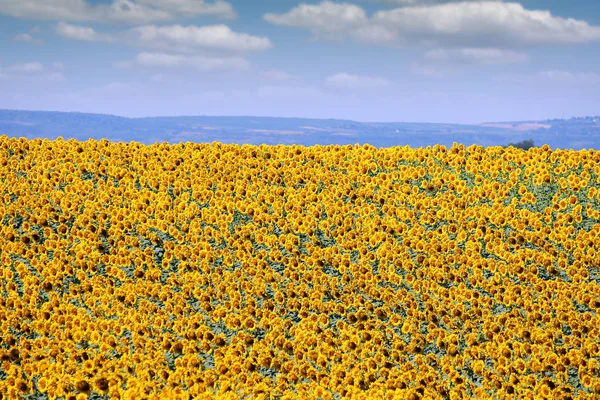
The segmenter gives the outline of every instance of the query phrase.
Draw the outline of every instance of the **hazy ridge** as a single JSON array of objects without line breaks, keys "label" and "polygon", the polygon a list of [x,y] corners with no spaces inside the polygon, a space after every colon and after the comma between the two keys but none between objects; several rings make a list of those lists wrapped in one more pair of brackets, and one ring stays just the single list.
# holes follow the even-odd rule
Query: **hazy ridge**
[{"label": "hazy ridge", "polygon": [[308,146],[314,145],[367,143],[379,147],[402,146],[421,147],[437,144],[451,146],[453,142],[486,146],[501,146],[531,138],[537,147],[547,143],[553,148],[573,149],[577,150],[587,148],[600,149],[600,117],[587,117],[533,121],[490,122],[474,125],[434,123],[386,122],[359,122],[350,120],[243,116],[186,116],[130,118],[101,114],[66,112],[11,110],[0,110],[0,133],[11,137],[42,138],[54,139],[60,136],[84,141],[92,138],[126,142],[135,141],[147,144],[166,141],[170,143],[187,142],[211,142],[261,144],[296,144]]}]

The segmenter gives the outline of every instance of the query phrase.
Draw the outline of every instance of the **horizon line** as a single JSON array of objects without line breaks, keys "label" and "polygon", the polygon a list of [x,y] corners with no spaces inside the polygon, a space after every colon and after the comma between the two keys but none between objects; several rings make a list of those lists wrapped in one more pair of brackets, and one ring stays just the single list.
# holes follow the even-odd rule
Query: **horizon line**
[{"label": "horizon line", "polygon": [[[163,118],[181,118],[198,117],[221,118],[268,118],[291,119],[319,120],[324,121],[332,120],[333,121],[343,121],[367,124],[390,124],[395,123],[412,124],[453,125],[478,126],[488,124],[528,123],[535,122],[543,122],[557,120],[566,120],[566,118],[549,118],[542,120],[534,120],[534,119],[514,121],[488,121],[476,123],[431,122],[401,121],[362,121],[340,118],[318,118],[310,117],[276,116],[246,115],[203,115],[199,114],[193,115],[160,115],[136,117],[131,117],[109,113],[77,111],[45,110],[19,109],[10,109],[0,108],[0,111],[33,112],[46,113],[82,114],[93,115],[109,116],[133,120],[138,119]],[[581,118],[593,118],[596,116],[572,116],[568,119]]]}]

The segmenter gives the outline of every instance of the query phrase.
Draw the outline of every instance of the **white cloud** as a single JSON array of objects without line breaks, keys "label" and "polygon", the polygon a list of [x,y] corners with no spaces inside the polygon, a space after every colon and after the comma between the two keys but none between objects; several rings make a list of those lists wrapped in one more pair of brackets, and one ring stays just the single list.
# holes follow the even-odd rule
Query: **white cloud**
[{"label": "white cloud", "polygon": [[87,21],[108,22],[120,22],[137,24],[171,20],[181,17],[193,17],[203,15],[212,15],[225,18],[235,18],[235,12],[230,4],[221,0],[209,3],[202,0],[114,0],[109,4],[103,4],[95,5],[85,0],[1,0],[0,5],[0,14],[4,14],[19,18],[49,20]]},{"label": "white cloud", "polygon": [[91,41],[109,41],[113,38],[109,35],[96,32],[93,28],[73,25],[61,22],[56,25],[56,33],[61,36],[65,38],[74,40]]},{"label": "white cloud", "polygon": [[511,44],[536,44],[549,43],[564,44],[585,42],[600,39],[600,27],[592,27],[585,21],[555,17],[548,11],[528,10],[518,3],[508,3],[493,1],[483,1],[479,2],[464,2],[415,7],[405,7],[387,11],[380,11],[374,14],[372,19],[374,23],[396,29],[400,35],[406,38],[455,43],[493,43],[506,45]]},{"label": "white cloud", "polygon": [[398,36],[394,30],[387,27],[377,25],[373,24],[368,24],[351,32],[351,36],[358,42],[366,43],[385,44],[392,43],[397,40]]},{"label": "white cloud", "polygon": [[265,50],[271,48],[271,43],[268,38],[254,36],[244,33],[239,33],[231,30],[228,26],[220,24],[221,25],[199,26],[183,26],[179,25],[167,26],[157,26],[151,25],[134,28],[128,32],[128,36],[132,42],[145,46],[170,50],[193,51],[200,48],[209,49],[218,49],[234,51],[252,51]]},{"label": "white cloud", "polygon": [[255,51],[265,50],[271,48],[271,41],[265,37],[259,37],[233,31],[227,25],[191,26],[174,25],[166,26],[147,25],[134,28],[124,32],[117,32],[109,35],[96,32],[93,28],[73,25],[62,22],[56,26],[56,33],[68,39],[90,41],[117,41],[134,46],[155,49],[172,52],[184,52],[195,53],[199,50]]},{"label": "white cloud", "polygon": [[93,8],[88,3],[83,0],[55,0],[51,1],[43,0],[3,0],[0,4],[0,13],[19,18],[48,19],[90,20]]},{"label": "white cloud", "polygon": [[393,38],[393,33],[383,27],[373,26],[370,22],[366,12],[359,6],[347,3],[336,3],[329,1],[325,1],[317,5],[301,4],[284,14],[267,13],[263,16],[264,20],[273,24],[308,29],[318,38],[329,39],[339,39],[343,34],[347,34],[358,40],[376,41],[381,40],[389,40]]},{"label": "white cloud", "polygon": [[347,3],[336,3],[325,1],[317,5],[302,4],[283,14],[268,13],[262,17],[272,24],[308,29],[316,38],[330,38],[349,37],[359,41],[377,43],[387,43],[394,42],[406,44],[443,44],[462,47],[502,47],[518,45],[547,44],[569,44],[582,43],[600,40],[600,27],[592,26],[585,21],[554,16],[547,10],[526,10],[520,3],[489,1],[465,1],[453,3],[414,5],[379,11],[368,17],[361,7]]},{"label": "white cloud", "polygon": [[301,4],[284,14],[266,13],[263,18],[267,21],[277,25],[282,25],[308,28],[321,33],[345,31],[362,27],[368,22],[368,18],[364,10],[360,7],[352,4],[344,3],[335,3],[326,1],[316,5]]},{"label": "white cloud", "polygon": [[8,73],[23,74],[34,74],[44,72],[44,68],[42,64],[38,62],[27,62],[20,64],[14,64],[4,69],[4,72]]},{"label": "white cloud", "polygon": [[39,44],[43,43],[43,40],[37,38],[32,35],[33,34],[27,33],[19,33],[13,37],[13,40],[16,41],[35,44]]},{"label": "white cloud", "polygon": [[62,69],[60,70],[64,69],[64,64],[61,62],[57,61],[52,63],[52,67],[55,69]]},{"label": "white cloud", "polygon": [[454,63],[495,64],[502,64],[521,63],[529,61],[529,55],[515,51],[490,48],[462,48],[460,49],[441,49],[431,50],[425,53],[424,58],[430,61]]},{"label": "white cloud", "polygon": [[139,53],[136,59],[137,63],[141,65],[145,65],[165,67],[170,67],[181,66],[184,64],[190,64],[192,58],[179,55],[166,54],[162,53]]},{"label": "white cloud", "polygon": [[249,62],[243,58],[239,57],[219,57],[191,56],[174,54],[143,52],[137,55],[135,60],[135,64],[142,66],[164,68],[189,68],[200,71],[229,70],[234,70],[247,69],[249,66]]},{"label": "white cloud", "polygon": [[35,62],[28,62],[10,65],[6,67],[0,66],[0,76],[3,78],[25,78],[29,79],[34,78],[41,78],[54,81],[65,79],[61,73],[53,71],[48,72],[44,65],[37,61]]},{"label": "white cloud", "polygon": [[377,88],[389,86],[390,82],[388,80],[378,77],[362,76],[344,73],[340,73],[329,76],[325,80],[325,85],[329,87],[338,88],[358,89],[361,88]]},{"label": "white cloud", "polygon": [[99,16],[94,19],[102,20],[122,22],[135,24],[155,21],[170,20],[173,16],[168,12],[158,8],[149,8],[129,0],[114,0],[112,4],[104,6],[98,6],[98,12]]},{"label": "white cloud", "polygon": [[33,42],[34,40],[33,36],[30,34],[26,33],[23,33],[15,35],[14,40],[16,41],[29,42]]},{"label": "white cloud", "polygon": [[[419,6],[436,4],[456,2],[465,2],[463,1],[478,2],[482,0],[366,0],[370,2],[385,3],[403,6]],[[494,1],[504,1],[502,0],[491,0]]]},{"label": "white cloud", "polygon": [[207,3],[201,0],[138,0],[137,2],[142,5],[159,8],[177,15],[216,15],[225,18],[231,19],[236,17],[236,12],[231,4],[221,0],[218,0],[213,3]]}]

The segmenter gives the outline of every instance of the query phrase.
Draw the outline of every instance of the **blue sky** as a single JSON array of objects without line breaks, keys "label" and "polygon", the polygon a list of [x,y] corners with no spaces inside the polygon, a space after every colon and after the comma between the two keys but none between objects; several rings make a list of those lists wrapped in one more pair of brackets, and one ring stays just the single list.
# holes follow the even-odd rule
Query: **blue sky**
[{"label": "blue sky", "polygon": [[268,0],[243,1],[183,0],[0,0],[0,108],[106,113],[127,116],[186,115],[249,115],[355,119],[359,121],[391,121],[477,123],[497,121],[531,120],[600,114],[600,11],[596,0],[453,1],[449,0],[352,0],[348,2]]}]

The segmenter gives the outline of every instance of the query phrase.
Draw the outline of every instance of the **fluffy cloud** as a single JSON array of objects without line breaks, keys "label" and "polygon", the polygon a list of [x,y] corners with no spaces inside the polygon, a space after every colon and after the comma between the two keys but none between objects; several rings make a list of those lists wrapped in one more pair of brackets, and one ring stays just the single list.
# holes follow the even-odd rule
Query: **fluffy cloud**
[{"label": "fluffy cloud", "polygon": [[362,76],[344,73],[340,73],[329,76],[325,80],[325,85],[329,87],[336,88],[356,89],[365,88],[377,88],[389,86],[390,82],[385,79],[377,77]]},{"label": "fluffy cloud", "polygon": [[405,44],[442,44],[460,47],[502,47],[518,45],[547,44],[569,44],[582,43],[600,40],[600,27],[590,25],[585,21],[554,16],[549,11],[525,9],[521,4],[489,1],[465,1],[453,3],[411,5],[390,10],[381,10],[368,17],[362,8],[348,3],[336,3],[325,1],[317,5],[302,4],[283,14],[268,13],[263,16],[265,20],[273,24],[308,29],[316,38],[330,38],[349,37],[355,40],[380,44],[394,42]]},{"label": "fluffy cloud", "polygon": [[183,50],[184,51],[189,50],[193,51],[199,48],[208,49],[215,49],[235,51],[252,51],[265,50],[271,48],[271,43],[268,38],[254,36],[244,33],[233,32],[228,26],[220,24],[221,25],[201,26],[183,26],[179,25],[167,26],[157,26],[151,25],[143,26],[131,29],[127,35],[133,42],[146,46],[158,48]]},{"label": "fluffy cloud", "polygon": [[137,55],[135,61],[129,62],[129,66],[136,65],[150,67],[154,67],[166,69],[173,68],[186,68],[199,71],[232,70],[248,69],[250,63],[242,57],[219,57],[191,56],[176,54],[158,53],[148,52],[144,52]]},{"label": "fluffy cloud", "polygon": [[396,34],[385,27],[372,24],[364,10],[357,5],[346,3],[336,3],[329,1],[325,1],[317,5],[302,4],[283,14],[268,13],[263,16],[264,21],[277,25],[309,29],[316,38],[335,40],[347,35],[359,41],[374,42],[392,41]]},{"label": "fluffy cloud", "polygon": [[109,4],[94,5],[85,0],[1,0],[0,5],[0,14],[4,14],[19,18],[50,20],[117,22],[137,24],[172,20],[178,17],[191,17],[203,15],[212,15],[225,18],[235,18],[234,8],[227,2],[220,0],[210,3],[200,0],[114,0]]},{"label": "fluffy cloud", "polygon": [[34,26],[30,29],[30,33],[22,33],[16,34],[13,38],[14,41],[24,42],[29,43],[33,43],[38,44],[43,43],[43,40],[37,38],[33,35],[31,34],[35,34],[40,33],[40,29],[38,26]]},{"label": "fluffy cloud", "polygon": [[110,35],[98,33],[93,28],[72,25],[61,22],[56,26],[56,32],[63,37],[75,40],[98,41],[116,41],[138,47],[157,49],[173,52],[173,51],[194,53],[200,50],[256,51],[268,49],[272,46],[269,38],[253,36],[245,33],[235,32],[225,25],[195,26],[183,26],[179,25],[163,26],[147,25],[133,28],[125,32],[114,33]]},{"label": "fluffy cloud", "polygon": [[40,0],[3,0],[0,4],[0,13],[19,18],[46,19],[90,20],[93,13],[93,9],[88,3],[83,0],[56,0],[52,1]]},{"label": "fluffy cloud", "polygon": [[56,27],[56,33],[61,36],[65,38],[74,40],[91,41],[109,41],[113,38],[109,35],[96,32],[93,28],[72,25],[63,22],[59,22]]},{"label": "fluffy cloud", "polygon": [[262,17],[267,21],[273,24],[286,26],[307,28],[316,33],[322,33],[322,34],[343,32],[364,27],[368,22],[368,18],[364,10],[360,7],[352,4],[344,3],[334,3],[329,1],[325,1],[318,5],[314,5],[302,4],[284,14],[267,13]]},{"label": "fluffy cloud", "polygon": [[460,49],[440,49],[427,51],[424,57],[426,60],[440,62],[467,64],[507,64],[528,62],[529,56],[526,54],[514,51],[491,48],[462,48]]},{"label": "fluffy cloud", "polygon": [[220,0],[215,1],[214,3],[207,3],[201,0],[137,0],[138,4],[150,7],[154,7],[171,13],[177,15],[215,15],[230,19],[236,17],[236,13],[233,7],[230,3]]},{"label": "fluffy cloud", "polygon": [[51,80],[63,80],[64,78],[61,73],[54,71],[49,71],[39,62],[26,62],[24,63],[14,64],[4,67],[0,66],[0,77],[5,78],[41,78]]},{"label": "fluffy cloud", "polygon": [[112,4],[105,6],[98,6],[97,15],[92,17],[93,20],[102,20],[122,22],[135,24],[166,20],[173,18],[173,16],[168,12],[164,10],[156,8],[151,8],[143,6],[128,0],[115,0]]},{"label": "fluffy cloud", "polygon": [[600,40],[600,27],[593,27],[584,21],[555,17],[548,11],[528,10],[518,3],[508,3],[492,1],[465,2],[416,7],[405,7],[387,11],[379,11],[372,16],[372,23],[396,29],[400,36],[410,39],[456,43],[494,43],[502,45],[521,44],[560,44],[579,43],[596,40]]},{"label": "fluffy cloud", "polygon": [[[454,2],[465,2],[463,1],[478,2],[482,0],[365,0],[365,1],[390,4],[404,6],[417,6],[437,4],[447,3]],[[490,0],[493,1],[504,1],[502,0]]]}]

